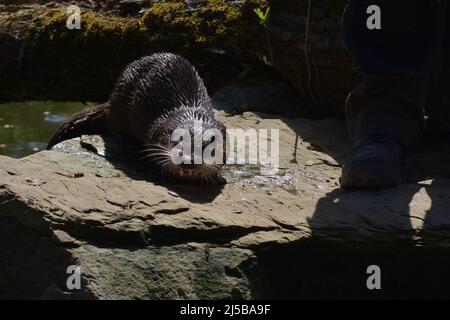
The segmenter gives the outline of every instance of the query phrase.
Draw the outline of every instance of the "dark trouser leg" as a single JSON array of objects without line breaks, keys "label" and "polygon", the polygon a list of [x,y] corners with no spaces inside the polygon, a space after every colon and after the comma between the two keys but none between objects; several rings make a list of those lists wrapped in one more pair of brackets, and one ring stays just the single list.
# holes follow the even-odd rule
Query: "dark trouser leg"
[{"label": "dark trouser leg", "polygon": [[[351,92],[347,100],[346,111],[347,121],[352,139],[356,140],[365,135],[375,133],[388,134],[394,137],[404,146],[408,146],[416,142],[423,130],[423,112],[426,102],[428,82],[431,68],[431,55],[435,45],[435,1],[427,0],[353,0],[346,14],[344,25],[344,40],[355,62],[360,68],[364,75],[364,83]],[[381,9],[381,30],[368,30],[366,23],[369,16],[366,12],[368,5],[378,5]]]},{"label": "dark trouser leg", "polygon": [[439,140],[448,139],[450,131],[450,19],[450,4],[446,1],[442,1],[440,5],[438,27],[438,45],[435,53],[433,78],[427,114],[430,118],[429,120],[430,126],[427,131],[431,133],[430,137],[434,140]]}]

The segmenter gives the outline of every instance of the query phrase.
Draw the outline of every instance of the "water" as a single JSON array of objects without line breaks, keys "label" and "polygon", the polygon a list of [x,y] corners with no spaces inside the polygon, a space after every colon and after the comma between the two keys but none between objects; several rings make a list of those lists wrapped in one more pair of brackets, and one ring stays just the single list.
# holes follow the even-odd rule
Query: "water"
[{"label": "water", "polygon": [[0,104],[0,154],[18,158],[43,150],[58,126],[62,121],[71,115],[85,108],[92,106],[93,104],[85,104],[78,102],[43,102],[31,101],[29,102],[17,102]]}]

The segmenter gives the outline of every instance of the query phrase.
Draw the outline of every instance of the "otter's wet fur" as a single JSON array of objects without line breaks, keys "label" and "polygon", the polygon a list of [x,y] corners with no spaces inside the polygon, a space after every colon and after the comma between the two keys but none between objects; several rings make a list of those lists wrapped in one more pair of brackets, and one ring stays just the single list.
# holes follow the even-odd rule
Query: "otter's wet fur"
[{"label": "otter's wet fur", "polygon": [[62,141],[77,137],[83,134],[105,134],[118,139],[124,138],[133,140],[139,147],[136,151],[139,157],[159,166],[163,175],[176,178],[183,178],[204,182],[213,182],[221,166],[214,164],[205,164],[175,165],[171,160],[171,149],[177,144],[171,141],[172,132],[178,128],[189,129],[192,138],[199,133],[194,131],[194,121],[201,121],[203,130],[212,129],[219,129],[225,138],[225,126],[215,118],[210,98],[204,83],[191,63],[182,57],[171,53],[158,53],[150,56],[146,56],[129,64],[117,81],[108,102],[80,112],[70,118],[59,127],[49,143],[47,149]]}]

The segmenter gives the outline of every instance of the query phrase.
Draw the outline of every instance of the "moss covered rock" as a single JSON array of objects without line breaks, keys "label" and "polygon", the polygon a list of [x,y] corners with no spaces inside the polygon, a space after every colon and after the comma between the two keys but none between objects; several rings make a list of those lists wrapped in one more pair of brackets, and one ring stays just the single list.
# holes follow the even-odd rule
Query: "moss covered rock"
[{"label": "moss covered rock", "polygon": [[[2,100],[21,99],[62,99],[105,100],[108,96],[116,78],[127,63],[143,55],[158,51],[170,51],[182,54],[192,61],[201,71],[212,91],[224,83],[240,75],[243,70],[242,63],[251,67],[255,61],[263,61],[272,67],[293,85],[306,99],[313,110],[321,109],[333,112],[342,110],[346,95],[358,79],[340,39],[340,23],[346,0],[335,1],[245,0],[236,1],[210,0],[168,0],[164,1],[144,1],[141,13],[133,17],[123,18],[114,12],[96,11],[83,8],[81,30],[70,30],[66,28],[67,13],[65,7],[51,8],[35,5],[11,12],[0,12],[0,32],[11,38],[7,41],[0,38],[1,43],[13,42],[13,50],[0,50],[0,80]],[[255,7],[264,9],[270,6],[271,10],[267,23],[263,26],[254,11]]]},{"label": "moss covered rock", "polygon": [[21,66],[17,73],[9,76],[17,83],[16,92],[10,92],[11,97],[42,99],[104,99],[109,93],[113,82],[124,65],[145,52],[146,36],[142,31],[138,20],[118,17],[109,17],[93,12],[85,12],[82,17],[82,28],[78,30],[69,30],[66,26],[67,15],[65,9],[42,10],[37,7],[29,13],[32,18],[28,26],[20,36],[20,43],[22,54],[16,62]]}]

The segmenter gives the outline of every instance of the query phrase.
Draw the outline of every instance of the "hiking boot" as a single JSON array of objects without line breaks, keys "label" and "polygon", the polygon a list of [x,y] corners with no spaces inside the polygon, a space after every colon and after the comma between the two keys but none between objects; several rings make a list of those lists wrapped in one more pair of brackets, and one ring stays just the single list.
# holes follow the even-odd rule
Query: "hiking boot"
[{"label": "hiking boot", "polygon": [[402,181],[403,153],[403,147],[391,136],[384,134],[369,134],[358,139],[354,144],[343,166],[340,181],[342,187],[373,187],[392,186],[399,185]]}]

